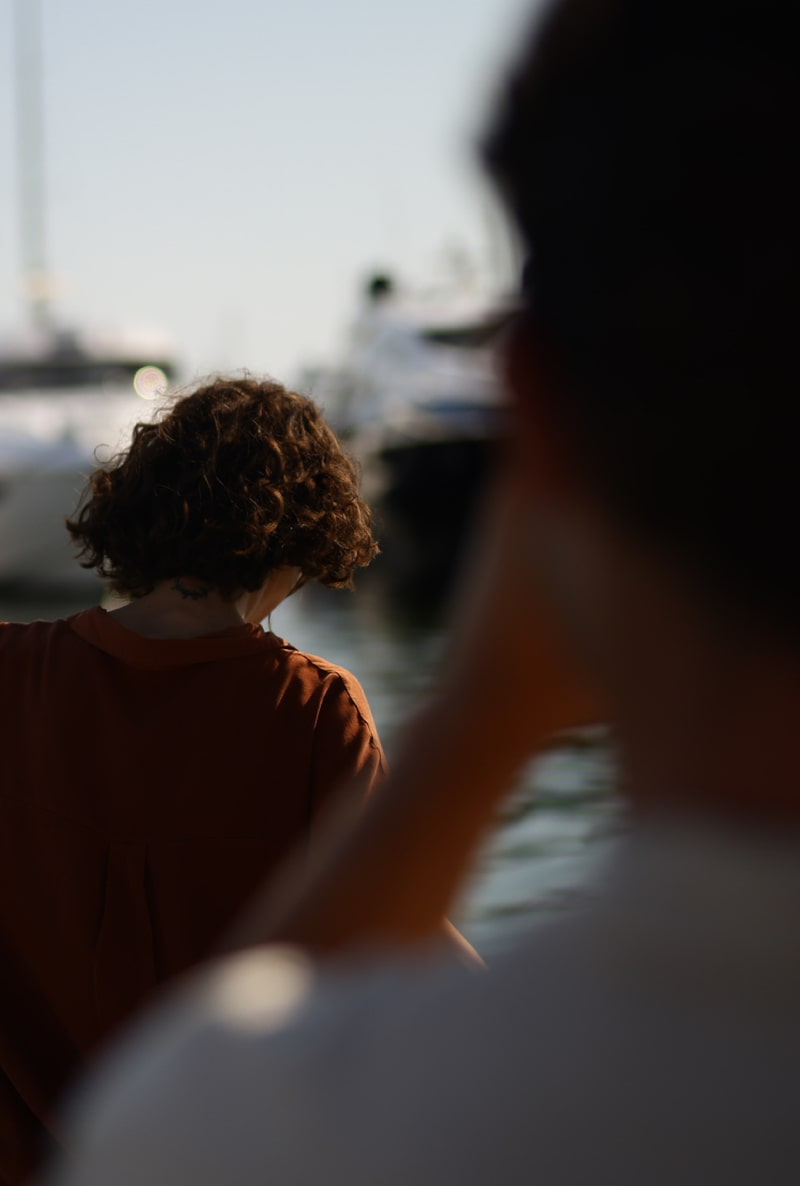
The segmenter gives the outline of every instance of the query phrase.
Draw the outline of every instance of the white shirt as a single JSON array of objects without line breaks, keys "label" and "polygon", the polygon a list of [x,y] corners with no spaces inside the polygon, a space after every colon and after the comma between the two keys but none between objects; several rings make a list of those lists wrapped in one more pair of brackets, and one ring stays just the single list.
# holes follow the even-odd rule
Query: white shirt
[{"label": "white shirt", "polygon": [[74,1153],[47,1178],[47,1186],[512,1186],[708,1186],[712,1183],[784,1186],[800,1183],[800,840],[758,841],[720,828],[663,826],[626,837],[583,908],[518,940],[484,972],[470,972],[429,956],[413,960],[381,956],[317,970],[296,952],[275,949],[245,953],[197,977],[130,1034],[76,1101],[71,1120]]}]

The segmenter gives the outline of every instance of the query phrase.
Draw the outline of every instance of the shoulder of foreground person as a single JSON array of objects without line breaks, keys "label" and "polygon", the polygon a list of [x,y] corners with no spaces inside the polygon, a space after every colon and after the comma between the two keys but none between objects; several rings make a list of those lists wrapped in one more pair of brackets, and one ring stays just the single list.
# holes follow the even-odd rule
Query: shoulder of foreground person
[{"label": "shoulder of foreground person", "polygon": [[40,1186],[163,1186],[190,1182],[194,1186],[252,1186],[268,1181],[346,1183],[432,1182],[425,1164],[432,1143],[425,1135],[430,1118],[430,1090],[452,1071],[464,1082],[464,1053],[472,1085],[477,1086],[487,1052],[480,1037],[485,971],[468,970],[443,947],[402,954],[354,954],[318,965],[296,949],[275,947],[239,954],[195,979],[130,1033],[77,1096],[65,1120],[72,1154],[54,1167]]},{"label": "shoulder of foreground person", "polygon": [[[800,963],[791,925],[775,923],[798,898],[800,879],[791,853],[733,840],[718,831],[632,847],[608,886],[573,913],[514,941],[486,973],[469,973],[427,950],[404,956],[362,951],[320,967],[294,949],[254,949],[195,976],[134,1028],[97,1070],[66,1118],[71,1153],[39,1183],[47,1186],[263,1186],[264,1181],[341,1186],[441,1186],[442,1182],[583,1186],[588,1180],[639,1186],[644,1181],[696,1186],[719,1182],[793,1186],[800,1174],[800,1148],[794,1116],[800,1049]],[[750,899],[750,914],[728,906],[731,887]],[[684,866],[687,843],[693,856],[687,885],[673,874]]]},{"label": "shoulder of foreground person", "polygon": [[760,847],[718,829],[707,834],[683,831],[623,846],[582,907],[518,938],[492,961],[488,972],[468,972],[429,949],[410,955],[361,951],[319,966],[294,949],[262,948],[230,959],[187,982],[105,1059],[66,1120],[72,1152],[39,1186],[263,1186],[264,1181],[351,1186],[421,1186],[543,1183],[576,1186],[595,1180],[629,1186],[652,1182],[699,1186],[713,1182],[793,1185],[800,1174],[800,1140],[793,1120],[800,1059],[800,966],[791,922],[800,893],[795,848]]}]

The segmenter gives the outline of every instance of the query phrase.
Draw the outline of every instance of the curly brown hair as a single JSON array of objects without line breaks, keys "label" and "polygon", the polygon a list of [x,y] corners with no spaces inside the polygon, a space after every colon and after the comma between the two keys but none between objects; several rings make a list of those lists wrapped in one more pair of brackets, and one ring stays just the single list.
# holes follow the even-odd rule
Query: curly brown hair
[{"label": "curly brown hair", "polygon": [[335,588],[352,588],[355,568],[368,565],[378,553],[369,506],[359,497],[359,472],[314,402],[273,381],[219,376],[177,399],[159,418],[136,424],[129,448],[92,473],[73,517],[65,521],[83,567],[93,568],[120,594],[137,598],[151,591],[159,581],[186,576],[203,581],[227,597],[260,588],[270,572],[283,566],[299,566],[304,578]]}]

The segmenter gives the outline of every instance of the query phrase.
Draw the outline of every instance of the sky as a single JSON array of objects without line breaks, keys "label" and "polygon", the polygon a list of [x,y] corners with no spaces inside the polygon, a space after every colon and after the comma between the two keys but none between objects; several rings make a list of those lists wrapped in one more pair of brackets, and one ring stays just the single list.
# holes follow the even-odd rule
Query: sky
[{"label": "sky", "polygon": [[475,147],[502,73],[538,0],[128,0],[0,0],[0,312],[0,331],[24,323],[15,107],[14,4],[41,4],[43,72],[45,249],[58,322],[87,329],[150,328],[169,337],[185,380],[218,370],[245,368],[294,383],[304,368],[338,363],[364,280],[373,270],[389,270],[406,288],[425,288],[466,272],[490,287],[501,288],[510,278],[513,248],[495,197],[477,163]]}]

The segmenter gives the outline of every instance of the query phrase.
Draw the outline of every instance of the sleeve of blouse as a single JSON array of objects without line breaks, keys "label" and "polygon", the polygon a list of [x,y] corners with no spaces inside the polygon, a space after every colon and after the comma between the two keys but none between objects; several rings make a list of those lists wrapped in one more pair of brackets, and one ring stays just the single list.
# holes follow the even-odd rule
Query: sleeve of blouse
[{"label": "sleeve of blouse", "polygon": [[321,814],[329,803],[335,802],[337,810],[343,810],[345,804],[350,804],[355,814],[388,772],[386,759],[365,693],[357,680],[347,672],[330,672],[321,687],[313,738],[309,811],[309,823],[313,832]]}]

